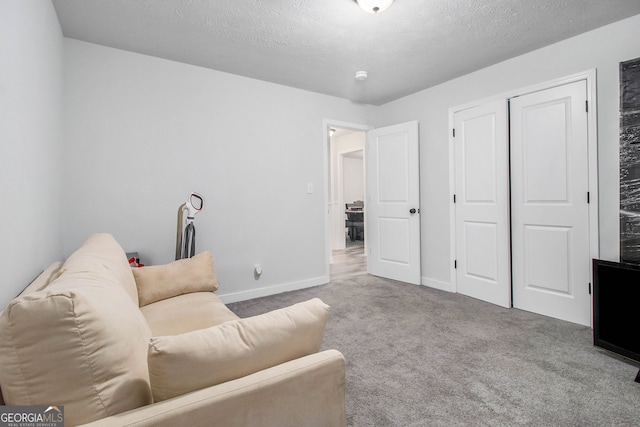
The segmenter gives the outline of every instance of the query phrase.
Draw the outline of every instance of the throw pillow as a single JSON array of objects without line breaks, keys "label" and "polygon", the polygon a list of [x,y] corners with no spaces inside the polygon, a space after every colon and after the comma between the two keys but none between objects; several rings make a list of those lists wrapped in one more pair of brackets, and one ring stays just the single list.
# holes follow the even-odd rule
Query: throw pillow
[{"label": "throw pillow", "polygon": [[[82,424],[152,403],[147,364],[147,348],[151,333],[139,309],[126,293],[91,277],[79,278],[74,273],[68,277],[64,274],[56,282],[55,288],[27,294],[12,301],[0,315],[0,382],[5,403],[13,406],[58,404],[65,406],[65,422],[69,425]],[[62,290],[63,281],[68,287]]]},{"label": "throw pillow", "polygon": [[213,327],[172,336],[152,337],[149,347],[148,358],[150,380],[154,401],[159,401],[245,376],[279,364],[317,352],[320,348],[330,307],[316,298],[311,300],[250,318],[229,321]]},{"label": "throw pillow", "polygon": [[215,272],[212,253],[207,251],[199,254],[191,258],[178,260],[161,266],[150,266],[132,269],[136,283],[140,307],[165,299],[188,293],[208,291],[214,292],[219,288]]}]

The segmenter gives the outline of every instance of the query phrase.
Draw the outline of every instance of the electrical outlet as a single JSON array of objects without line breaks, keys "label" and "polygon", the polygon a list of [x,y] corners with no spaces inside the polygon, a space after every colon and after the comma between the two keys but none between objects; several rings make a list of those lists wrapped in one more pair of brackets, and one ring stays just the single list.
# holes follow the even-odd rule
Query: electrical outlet
[{"label": "electrical outlet", "polygon": [[312,183],[308,183],[307,186],[307,194],[312,194],[314,189],[313,190],[313,185]]}]

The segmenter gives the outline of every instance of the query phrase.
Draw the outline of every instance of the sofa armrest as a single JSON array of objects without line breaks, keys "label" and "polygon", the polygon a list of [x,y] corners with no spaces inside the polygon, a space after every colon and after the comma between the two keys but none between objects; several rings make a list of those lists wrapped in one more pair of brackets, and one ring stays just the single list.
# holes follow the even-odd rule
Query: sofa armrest
[{"label": "sofa armrest", "polygon": [[281,364],[238,379],[98,420],[85,425],[93,427],[114,426],[174,426],[179,425],[220,427],[297,427],[302,425],[311,427],[342,426],[346,425],[345,404],[345,363],[343,355],[336,350],[327,350]]}]

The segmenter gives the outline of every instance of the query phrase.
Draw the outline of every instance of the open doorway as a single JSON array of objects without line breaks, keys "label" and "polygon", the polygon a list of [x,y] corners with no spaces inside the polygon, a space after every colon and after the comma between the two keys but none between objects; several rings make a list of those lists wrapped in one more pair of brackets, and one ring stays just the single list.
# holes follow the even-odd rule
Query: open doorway
[{"label": "open doorway", "polygon": [[[369,126],[338,123],[325,119],[323,132],[326,143],[325,158],[326,243],[327,277],[333,282],[334,259],[332,243],[347,242],[346,215],[347,206],[342,195],[343,191],[338,163],[344,156],[338,155],[339,149],[332,150],[332,145],[337,146],[338,129],[359,134],[364,142],[364,198],[361,211],[364,215],[364,251],[366,271],[349,274],[369,274],[415,284],[421,284],[419,161],[418,121],[413,121],[374,129]],[[357,151],[360,147],[341,150],[342,152]]]},{"label": "open doorway", "polygon": [[332,281],[359,274],[365,274],[367,270],[365,251],[366,239],[366,228],[364,220],[365,200],[365,158],[364,153],[366,138],[366,132],[362,130],[330,126],[329,131],[329,208],[330,222],[329,226],[331,257],[330,275]]}]

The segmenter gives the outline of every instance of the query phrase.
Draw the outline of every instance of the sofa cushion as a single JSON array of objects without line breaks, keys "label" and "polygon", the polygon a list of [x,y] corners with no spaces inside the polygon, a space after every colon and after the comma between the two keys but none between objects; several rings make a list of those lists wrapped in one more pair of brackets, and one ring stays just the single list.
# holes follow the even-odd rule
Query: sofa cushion
[{"label": "sofa cushion", "polygon": [[155,337],[151,339],[148,357],[150,379],[154,400],[159,401],[234,379],[319,351],[330,307],[316,298],[305,302],[257,316],[226,322],[220,325],[179,335]]},{"label": "sofa cushion", "polygon": [[32,292],[36,292],[41,290],[45,288],[48,284],[57,278],[61,273],[61,268],[64,262],[55,262],[50,265],[29,284],[19,295],[25,295]]},{"label": "sofa cushion", "polygon": [[[83,275],[87,272],[94,272],[102,277],[107,277],[111,279],[109,283],[124,290],[134,303],[138,306],[138,295],[135,280],[124,251],[112,235],[105,233],[97,233],[90,236],[79,249],[74,252],[64,263],[60,271],[64,274],[76,273]],[[54,280],[49,286],[55,285]]]},{"label": "sofa cushion", "polygon": [[165,299],[184,294],[195,292],[209,291],[213,292],[218,289],[218,284],[211,252],[203,252],[191,258],[178,260],[164,265],[143,267],[133,269],[139,300],[139,305],[144,306]]},{"label": "sofa cushion", "polygon": [[146,305],[140,308],[151,330],[152,336],[176,335],[217,325],[230,320],[237,320],[238,316],[228,309],[218,296],[212,292],[196,292],[181,295]]},{"label": "sofa cushion", "polygon": [[152,403],[148,374],[147,355],[150,332],[140,311],[125,292],[114,290],[114,286],[101,280],[95,272],[83,278],[77,272],[67,276],[66,271],[47,289],[22,296],[12,301],[0,315],[0,383],[5,402],[9,405],[41,405],[56,404],[65,406],[65,421],[69,426],[84,423]]}]

